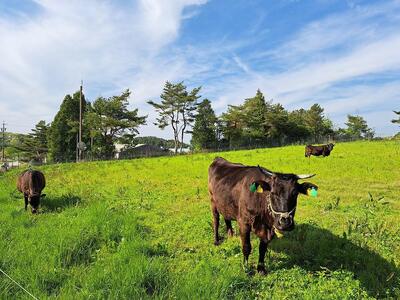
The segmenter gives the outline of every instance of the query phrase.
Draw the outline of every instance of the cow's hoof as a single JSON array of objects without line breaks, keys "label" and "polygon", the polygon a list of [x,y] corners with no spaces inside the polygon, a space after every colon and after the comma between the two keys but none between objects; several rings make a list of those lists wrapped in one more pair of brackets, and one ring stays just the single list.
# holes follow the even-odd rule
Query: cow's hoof
[{"label": "cow's hoof", "polygon": [[228,237],[233,237],[234,235],[234,231],[232,229],[228,229],[227,233],[228,235]]},{"label": "cow's hoof", "polygon": [[255,274],[255,270],[249,266],[245,266],[244,269],[245,274],[249,276],[254,276]]},{"label": "cow's hoof", "polygon": [[263,276],[267,274],[267,272],[264,266],[262,265],[258,265],[257,267],[257,271],[260,275],[264,275]]},{"label": "cow's hoof", "polygon": [[215,246],[219,246],[220,245],[222,241],[220,240],[215,240],[214,243]]}]

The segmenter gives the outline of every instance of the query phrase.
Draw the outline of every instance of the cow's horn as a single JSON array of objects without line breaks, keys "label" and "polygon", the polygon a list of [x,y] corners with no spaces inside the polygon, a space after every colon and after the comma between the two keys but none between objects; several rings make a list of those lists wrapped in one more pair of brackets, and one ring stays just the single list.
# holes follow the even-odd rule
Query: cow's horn
[{"label": "cow's horn", "polygon": [[298,179],[305,179],[310,178],[316,175],[317,174],[299,174],[301,175],[296,175]]},{"label": "cow's horn", "polygon": [[273,173],[272,172],[267,170],[263,168],[258,165],[258,167],[262,173],[263,173],[268,176],[273,176]]}]

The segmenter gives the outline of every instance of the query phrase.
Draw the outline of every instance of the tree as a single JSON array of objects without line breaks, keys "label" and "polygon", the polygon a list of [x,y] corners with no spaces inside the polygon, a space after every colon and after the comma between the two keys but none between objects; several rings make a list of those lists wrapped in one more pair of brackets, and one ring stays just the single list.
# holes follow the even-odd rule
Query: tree
[{"label": "tree", "polygon": [[[48,142],[50,158],[54,161],[58,162],[67,161],[73,161],[76,159],[77,137],[79,129],[79,117],[80,91],[74,93],[72,97],[68,94],[65,97],[52,123],[48,132]],[[87,109],[90,105],[86,102],[84,94],[83,96],[82,103],[82,110],[85,114]],[[82,140],[87,140],[86,130],[84,130],[85,135],[83,135]]]},{"label": "tree", "polygon": [[347,127],[346,132],[351,136],[354,138],[359,139],[365,138],[369,139],[373,138],[374,134],[374,131],[370,128],[369,128],[367,123],[365,119],[361,116],[355,115],[356,116],[351,115],[347,115],[348,120],[345,124]]},{"label": "tree", "polygon": [[265,98],[261,91],[258,89],[255,96],[252,98],[247,98],[241,108],[243,111],[244,122],[245,124],[244,134],[249,137],[251,141],[256,141],[261,142],[265,140],[267,128],[266,115],[268,108],[269,104],[266,103]]},{"label": "tree", "polygon": [[333,133],[333,122],[323,114],[324,110],[320,105],[314,104],[308,111],[303,108],[289,112],[284,106],[279,103],[272,103],[272,101],[265,101],[265,97],[259,89],[254,97],[246,99],[243,104],[238,106],[228,105],[228,111],[222,114],[217,129],[217,133],[222,132],[224,138],[221,142],[228,141],[230,147],[248,145],[254,145],[254,142],[260,144],[280,145],[292,142],[303,141],[311,137],[316,141],[321,137]]},{"label": "tree", "polygon": [[309,127],[308,127],[306,122],[307,110],[306,110],[302,108],[300,109],[294,110],[289,113],[288,121],[289,123],[289,136],[292,142],[293,141],[302,141],[308,139],[311,135],[311,133]]},{"label": "tree", "polygon": [[86,123],[92,137],[95,138],[94,146],[96,150],[92,149],[92,151],[102,158],[111,158],[115,149],[114,145],[118,140],[126,141],[131,139],[138,134],[138,126],[146,124],[146,116],[138,116],[138,109],[128,110],[129,100],[128,102],[131,92],[127,89],[118,96],[113,96],[108,98],[100,97],[94,101],[91,109],[87,114]]},{"label": "tree", "polygon": [[50,126],[43,120],[40,120],[35,126],[31,133],[20,137],[19,143],[14,146],[17,150],[21,151],[28,159],[32,159],[40,162],[44,161],[48,152],[48,140],[47,142],[48,131]]},{"label": "tree", "polygon": [[202,87],[194,88],[189,94],[185,85],[181,82],[174,84],[167,81],[164,87],[163,92],[160,96],[161,100],[161,103],[157,103],[153,101],[148,101],[148,104],[152,105],[160,116],[154,124],[163,129],[170,125],[173,130],[175,145],[175,153],[177,153],[180,144],[181,152],[183,147],[184,134],[188,132],[187,128],[191,127],[194,121],[195,112],[198,104],[197,100],[201,97],[197,95]]},{"label": "tree", "polygon": [[241,106],[228,105],[228,112],[221,114],[221,120],[223,124],[222,127],[222,132],[224,137],[228,142],[230,148],[237,146],[241,146],[243,141],[244,131],[245,126],[244,117]]},{"label": "tree", "polygon": [[286,109],[279,103],[275,104],[272,104],[266,114],[266,121],[268,129],[268,137],[274,141],[278,141],[279,145],[282,145],[285,141],[286,138],[289,134],[289,115]]},{"label": "tree", "polygon": [[333,133],[333,125],[331,121],[325,117],[324,113],[324,109],[318,104],[313,104],[307,112],[305,120],[308,128],[310,132],[314,139],[314,142],[317,142],[320,137],[329,134]]},{"label": "tree", "polygon": [[192,138],[191,142],[195,150],[207,149],[211,149],[216,147],[217,140],[216,131],[216,125],[217,119],[213,110],[211,106],[211,102],[207,99],[204,99],[198,106],[197,114],[195,118],[195,122],[193,127]]},{"label": "tree", "polygon": [[398,117],[398,119],[394,119],[390,121],[395,124],[400,124],[400,111],[393,111]]}]

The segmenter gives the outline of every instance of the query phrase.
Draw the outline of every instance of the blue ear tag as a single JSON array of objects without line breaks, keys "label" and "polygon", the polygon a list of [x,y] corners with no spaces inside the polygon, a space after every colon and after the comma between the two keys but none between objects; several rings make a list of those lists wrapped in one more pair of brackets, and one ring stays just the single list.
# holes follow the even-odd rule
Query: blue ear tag
[{"label": "blue ear tag", "polygon": [[317,197],[318,193],[316,189],[313,187],[310,189],[310,187],[307,191],[307,194],[312,197]]}]

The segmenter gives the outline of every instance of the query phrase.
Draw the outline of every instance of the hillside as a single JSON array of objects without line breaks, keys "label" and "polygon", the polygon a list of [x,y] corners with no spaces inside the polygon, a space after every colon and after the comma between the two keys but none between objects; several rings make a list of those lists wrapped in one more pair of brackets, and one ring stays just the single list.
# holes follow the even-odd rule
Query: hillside
[{"label": "hillside", "polygon": [[[38,298],[85,299],[90,298],[151,298],[206,299],[226,298],[289,299],[329,299],[389,297],[400,298],[400,144],[393,142],[355,142],[336,145],[330,157],[304,159],[304,147],[300,146],[243,151],[117,161],[51,165],[41,168],[48,180],[40,215],[33,215],[24,211],[22,196],[15,191],[16,170],[0,175],[0,267]],[[275,171],[299,173],[318,173],[311,181],[319,186],[318,198],[299,196],[295,230],[281,239],[272,240],[266,260],[269,272],[267,276],[247,276],[242,269],[242,257],[239,236],[226,240],[219,247],[213,246],[212,223],[207,188],[207,167],[216,155],[244,164],[261,165]],[[25,298],[26,294],[0,273],[0,298]],[[258,255],[258,240],[253,236],[250,263],[255,268]],[[221,235],[226,233],[222,224]]]}]

